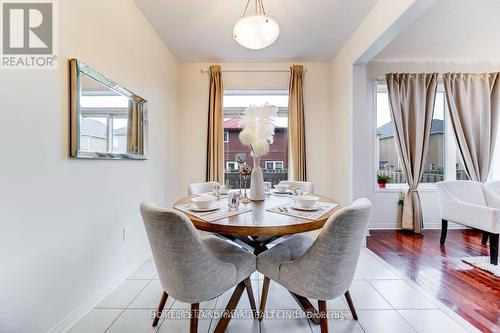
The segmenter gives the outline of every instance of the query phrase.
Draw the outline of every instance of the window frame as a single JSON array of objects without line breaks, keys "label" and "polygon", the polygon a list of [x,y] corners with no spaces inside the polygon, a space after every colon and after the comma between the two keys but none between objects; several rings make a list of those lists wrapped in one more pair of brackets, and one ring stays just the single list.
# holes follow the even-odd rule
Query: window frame
[{"label": "window frame", "polygon": [[[389,192],[406,192],[409,188],[406,182],[398,184],[388,183],[385,189],[379,188],[377,182],[377,174],[379,170],[379,158],[380,154],[377,133],[377,119],[378,115],[377,102],[378,85],[387,85],[385,81],[375,80],[372,86],[372,100],[371,102],[373,110],[372,128],[373,146],[373,181],[372,179],[374,193],[380,192],[384,193]],[[445,180],[456,180],[456,173],[455,166],[457,161],[455,161],[456,149],[456,144],[449,118],[446,95],[444,99],[443,126],[443,143],[444,157],[443,155],[444,171],[443,176]],[[436,187],[435,183],[419,183],[418,190],[422,192],[436,192]],[[441,93],[445,93],[444,87],[442,82],[438,82],[437,92]]]},{"label": "window frame", "polygon": [[[106,119],[106,150],[105,152],[99,152],[109,154],[109,153],[124,154],[120,153],[113,152],[114,146],[114,135],[115,137],[114,120],[117,119],[128,119],[128,117],[120,113],[112,112],[96,112],[94,113],[90,112],[81,114],[82,119],[85,118],[102,118]],[[87,150],[82,150],[85,151]]]},{"label": "window frame", "polygon": [[[276,160],[277,161],[273,160],[269,160],[271,161],[265,161],[265,165],[267,170],[284,170],[284,161]],[[272,169],[267,168],[267,163],[272,163],[273,167]],[[278,169],[277,167],[276,169],[276,164],[280,162],[282,167]]]},{"label": "window frame", "polygon": [[[226,170],[234,171],[234,170],[238,170],[239,166],[238,168],[238,163],[234,161],[227,161],[226,164]],[[234,168],[229,168],[229,165],[235,165],[235,168],[233,169]]]},{"label": "window frame", "polygon": [[223,131],[223,143],[229,143],[229,132],[227,131]]}]

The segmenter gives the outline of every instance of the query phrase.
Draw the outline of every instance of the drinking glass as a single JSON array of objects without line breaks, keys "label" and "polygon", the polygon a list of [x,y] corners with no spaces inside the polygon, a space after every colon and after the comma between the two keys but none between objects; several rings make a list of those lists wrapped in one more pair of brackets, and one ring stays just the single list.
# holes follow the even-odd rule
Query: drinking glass
[{"label": "drinking glass", "polygon": [[228,207],[230,211],[234,211],[238,210],[239,205],[240,201],[239,194],[238,192],[229,192],[228,195]]},{"label": "drinking glass", "polygon": [[300,196],[304,194],[304,189],[299,187],[295,188],[293,188],[292,191],[294,199],[298,196]]},{"label": "drinking glass", "polygon": [[221,185],[217,184],[213,186],[212,190],[212,194],[218,199],[220,199],[221,193]]},{"label": "drinking glass", "polygon": [[264,182],[264,186],[265,192],[266,194],[270,194],[272,187],[272,183],[270,182]]}]

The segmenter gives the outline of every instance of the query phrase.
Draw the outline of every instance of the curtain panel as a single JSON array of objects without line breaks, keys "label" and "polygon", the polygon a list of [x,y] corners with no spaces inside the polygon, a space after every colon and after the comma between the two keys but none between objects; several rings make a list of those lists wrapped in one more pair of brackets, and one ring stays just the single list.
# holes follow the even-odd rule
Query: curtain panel
[{"label": "curtain panel", "polygon": [[306,155],[305,132],[304,106],[303,93],[303,82],[304,68],[300,65],[293,65],[290,69],[289,93],[288,124],[288,153],[289,157],[288,166],[288,177],[290,180],[303,181],[307,181]]},{"label": "curtain panel", "polygon": [[224,183],[224,164],[223,141],[223,108],[222,104],[223,90],[221,67],[218,65],[211,65],[209,71],[209,96],[208,119],[207,155],[206,163],[206,181],[215,181],[220,183]]},{"label": "curtain panel", "polygon": [[127,153],[135,154],[140,153],[143,139],[142,136],[143,131],[142,130],[143,125],[141,115],[136,103],[129,101],[128,125],[127,128]]},{"label": "curtain panel", "polygon": [[419,194],[417,189],[424,170],[426,156],[429,144],[431,127],[437,86],[438,73],[426,74],[388,73],[386,77],[388,87],[391,115],[394,125],[394,139],[401,162],[403,173],[409,186],[409,190],[406,194],[403,207],[402,227],[420,234],[423,227],[423,218]]},{"label": "curtain panel", "polygon": [[470,180],[478,181],[483,183],[487,181],[493,157],[499,124],[500,102],[500,73],[448,73],[443,75],[446,97],[453,130],[458,147],[458,151]]}]

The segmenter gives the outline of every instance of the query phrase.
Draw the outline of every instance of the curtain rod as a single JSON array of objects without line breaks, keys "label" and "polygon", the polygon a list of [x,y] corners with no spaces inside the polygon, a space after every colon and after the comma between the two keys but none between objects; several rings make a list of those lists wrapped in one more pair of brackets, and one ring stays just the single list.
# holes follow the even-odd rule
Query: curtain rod
[{"label": "curtain rod", "polygon": [[[221,70],[221,72],[232,73],[290,73],[290,70]],[[200,72],[203,73],[208,73],[210,72],[209,69],[201,69]],[[308,69],[304,69],[304,73],[306,73]]]}]

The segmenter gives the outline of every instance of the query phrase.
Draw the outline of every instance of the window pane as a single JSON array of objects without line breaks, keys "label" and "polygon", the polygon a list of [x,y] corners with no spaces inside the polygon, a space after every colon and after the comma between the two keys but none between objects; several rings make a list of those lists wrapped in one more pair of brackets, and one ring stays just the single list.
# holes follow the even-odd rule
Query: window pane
[{"label": "window pane", "polygon": [[444,180],[445,163],[444,165],[445,158],[444,151],[444,122],[445,100],[444,92],[438,91],[436,95],[435,103],[428,150],[425,161],[424,172],[420,183],[435,183]]},{"label": "window pane", "polygon": [[390,176],[392,180],[391,183],[402,184],[407,183],[402,172],[401,164],[399,158],[394,139],[394,132],[393,123],[391,118],[388,94],[384,86],[380,85],[377,90],[376,102],[377,108],[376,118],[377,124],[377,139],[378,155],[377,174],[382,174]]},{"label": "window pane", "polygon": [[105,153],[107,150],[107,129],[108,119],[105,117],[99,117],[82,117],[81,120],[80,145],[80,149],[83,151],[90,151],[101,152]]},{"label": "window pane", "polygon": [[128,118],[123,118],[113,117],[113,153],[117,153],[124,154],[127,152],[127,128]]},{"label": "window pane", "polygon": [[[225,91],[223,102],[224,114],[224,131],[228,133],[226,142],[224,143],[225,177],[226,184],[234,186],[233,188],[239,187],[239,171],[236,163],[234,171],[229,167],[228,162],[234,162],[236,154],[242,152],[247,154],[247,164],[253,168],[253,159],[250,153],[250,147],[242,145],[238,136],[242,130],[243,125],[241,120],[241,116],[245,109],[251,105],[262,105],[266,103],[279,107],[278,116],[275,120],[275,124],[276,128],[273,142],[270,146],[270,151],[261,160],[261,168],[263,168],[264,177],[264,181],[270,181],[273,185],[288,178],[286,162],[288,159],[287,153],[288,133],[287,129],[288,123],[288,93],[285,91],[266,91],[262,92],[244,91]],[[281,168],[277,169],[275,163],[269,163],[269,161],[281,161]]]}]

